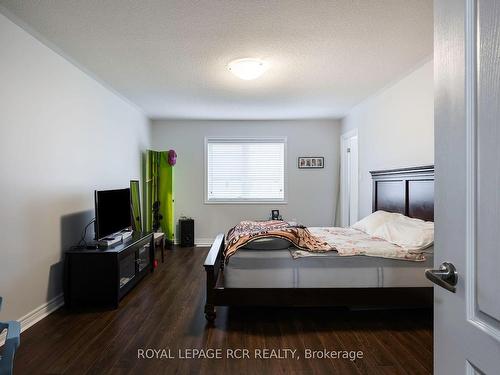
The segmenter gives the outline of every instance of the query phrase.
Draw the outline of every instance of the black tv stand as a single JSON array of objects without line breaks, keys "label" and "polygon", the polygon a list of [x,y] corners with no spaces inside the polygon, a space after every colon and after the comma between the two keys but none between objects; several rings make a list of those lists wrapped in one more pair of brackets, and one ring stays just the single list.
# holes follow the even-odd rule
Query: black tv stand
[{"label": "black tv stand", "polygon": [[153,271],[154,251],[153,236],[152,232],[133,232],[132,236],[117,244],[107,247],[73,249],[66,252],[64,275],[64,295],[66,307],[73,309],[95,307],[110,307],[117,308],[121,299],[148,273]]}]

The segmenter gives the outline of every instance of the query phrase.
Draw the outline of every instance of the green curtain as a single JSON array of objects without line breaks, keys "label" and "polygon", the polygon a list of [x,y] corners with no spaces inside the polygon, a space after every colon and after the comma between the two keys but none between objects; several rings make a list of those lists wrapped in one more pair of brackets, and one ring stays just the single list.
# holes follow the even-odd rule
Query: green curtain
[{"label": "green curtain", "polygon": [[142,231],[141,214],[140,202],[139,181],[137,180],[130,180],[131,203],[132,225],[134,231]]},{"label": "green curtain", "polygon": [[166,237],[167,241],[174,243],[174,236],[175,228],[174,221],[174,178],[173,167],[168,162],[168,152],[161,152],[160,156],[158,172],[159,177],[158,186],[158,191],[161,203],[159,209],[160,209],[160,213],[163,218],[161,222],[161,228]]},{"label": "green curtain", "polygon": [[158,152],[147,150],[145,155],[144,162],[144,185],[143,189],[144,211],[144,231],[152,231],[153,227],[153,203],[155,200],[153,193],[156,197],[156,190],[153,186],[157,186],[157,168]]},{"label": "green curtain", "polygon": [[[165,233],[167,241],[173,242],[175,237],[174,212],[174,172],[173,167],[168,164],[168,151],[157,151],[147,150],[144,160],[144,187],[143,191],[144,197],[144,230],[149,231],[156,230]],[[160,227],[155,229],[155,224]],[[155,205],[157,209],[155,213]]]}]

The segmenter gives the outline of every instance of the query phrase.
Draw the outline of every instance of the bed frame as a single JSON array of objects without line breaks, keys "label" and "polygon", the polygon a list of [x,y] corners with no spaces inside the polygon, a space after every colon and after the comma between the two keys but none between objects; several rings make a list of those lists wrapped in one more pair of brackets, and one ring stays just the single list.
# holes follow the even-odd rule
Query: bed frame
[{"label": "bed frame", "polygon": [[[224,288],[224,249],[225,241],[224,234],[219,234],[212,245],[204,264],[206,275],[206,293],[205,316],[208,321],[213,322],[216,317],[215,306],[346,306],[355,307],[378,306],[425,307],[432,307],[433,295],[433,287],[398,288],[391,288]],[[382,210],[401,213],[410,217],[433,221],[434,217],[434,166],[418,167],[375,171],[371,172],[373,183],[373,211]]]}]

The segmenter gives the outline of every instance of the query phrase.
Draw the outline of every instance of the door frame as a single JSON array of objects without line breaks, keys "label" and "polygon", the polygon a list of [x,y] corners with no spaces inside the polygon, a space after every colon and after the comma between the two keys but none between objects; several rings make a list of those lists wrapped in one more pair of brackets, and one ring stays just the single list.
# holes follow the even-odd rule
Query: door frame
[{"label": "door frame", "polygon": [[[340,183],[340,207],[341,211],[340,220],[340,226],[344,227],[348,225],[350,212],[349,210],[350,200],[349,189],[347,185],[349,168],[348,165],[348,160],[345,155],[344,151],[347,147],[347,141],[356,136],[358,145],[358,155],[356,169],[359,172],[359,146],[358,129],[356,128],[341,134],[340,145],[341,160]],[[354,190],[355,200],[358,201],[359,197],[358,188]],[[358,173],[356,173],[356,177],[359,183]],[[356,211],[356,219],[358,215]]]}]

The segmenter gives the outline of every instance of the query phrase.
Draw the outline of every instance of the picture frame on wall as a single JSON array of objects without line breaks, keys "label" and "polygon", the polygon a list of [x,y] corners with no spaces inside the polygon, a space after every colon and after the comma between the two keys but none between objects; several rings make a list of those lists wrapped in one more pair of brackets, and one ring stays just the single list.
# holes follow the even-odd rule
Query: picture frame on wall
[{"label": "picture frame on wall", "polygon": [[301,169],[319,169],[324,168],[324,157],[298,157],[298,168]]}]

